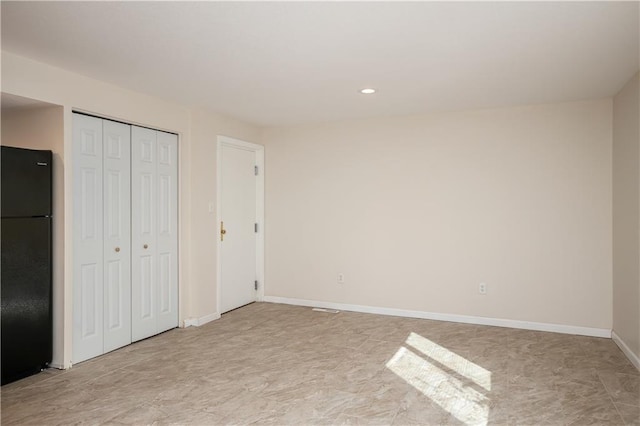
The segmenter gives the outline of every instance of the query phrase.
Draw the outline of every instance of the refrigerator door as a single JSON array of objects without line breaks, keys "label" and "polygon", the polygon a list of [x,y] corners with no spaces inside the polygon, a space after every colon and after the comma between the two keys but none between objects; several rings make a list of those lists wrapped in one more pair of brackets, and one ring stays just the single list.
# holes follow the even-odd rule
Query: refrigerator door
[{"label": "refrigerator door", "polygon": [[51,252],[51,218],[18,218],[4,219],[0,222],[1,230],[0,250],[1,264],[0,276],[1,284],[0,294],[1,306],[1,375],[3,384],[37,371],[52,360]]},{"label": "refrigerator door", "polygon": [[0,205],[2,217],[28,217],[51,216],[51,201],[52,151],[31,150],[2,146],[0,154],[0,166],[1,196]]}]

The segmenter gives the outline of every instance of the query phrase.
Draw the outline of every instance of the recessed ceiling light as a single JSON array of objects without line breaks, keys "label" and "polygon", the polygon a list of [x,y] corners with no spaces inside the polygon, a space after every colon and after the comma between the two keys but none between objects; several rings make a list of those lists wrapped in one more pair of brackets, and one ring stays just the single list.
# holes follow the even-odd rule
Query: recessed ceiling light
[{"label": "recessed ceiling light", "polygon": [[377,91],[375,89],[371,88],[365,88],[360,90],[360,93],[365,94],[373,94]]}]

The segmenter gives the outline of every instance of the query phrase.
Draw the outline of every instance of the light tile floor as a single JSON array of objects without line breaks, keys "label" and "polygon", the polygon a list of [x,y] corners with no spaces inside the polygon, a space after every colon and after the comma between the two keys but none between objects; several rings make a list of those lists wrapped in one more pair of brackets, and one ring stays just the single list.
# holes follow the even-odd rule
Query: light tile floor
[{"label": "light tile floor", "polygon": [[50,370],[0,388],[2,424],[191,424],[195,425],[224,424],[459,424],[586,425],[591,424],[640,425],[640,374],[611,340],[549,333],[346,312],[335,314],[315,312],[307,308],[257,302],[224,315],[221,319],[198,328],[176,329],[77,365],[67,371]]}]

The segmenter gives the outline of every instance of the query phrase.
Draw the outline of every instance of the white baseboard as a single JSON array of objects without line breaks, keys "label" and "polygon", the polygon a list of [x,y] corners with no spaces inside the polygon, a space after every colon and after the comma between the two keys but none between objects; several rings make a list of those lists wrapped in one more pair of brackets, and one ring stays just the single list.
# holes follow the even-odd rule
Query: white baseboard
[{"label": "white baseboard", "polygon": [[640,357],[632,351],[620,337],[620,336],[615,333],[615,331],[612,331],[612,339],[636,368],[636,369],[640,370]]},{"label": "white baseboard", "polygon": [[611,330],[577,326],[543,323],[504,319],[429,312],[357,305],[299,299],[270,296],[264,296],[265,302],[343,310],[348,311],[405,317],[474,324],[540,331],[608,338],[611,338]]},{"label": "white baseboard", "polygon": [[197,326],[201,326],[212,321],[222,318],[220,314],[216,312],[214,312],[214,313],[206,315],[197,319]]},{"label": "white baseboard", "polygon": [[183,319],[183,323],[182,327],[185,328],[192,326],[196,326],[197,322],[197,319],[195,318],[188,318],[184,320]]},{"label": "white baseboard", "polygon": [[55,362],[51,362],[49,365],[49,367],[61,370],[64,370],[70,368],[71,366],[66,367],[61,363]]},{"label": "white baseboard", "polygon": [[206,315],[199,318],[188,318],[183,321],[184,328],[191,326],[201,326],[212,321],[219,319],[222,316],[216,312],[211,314]]}]

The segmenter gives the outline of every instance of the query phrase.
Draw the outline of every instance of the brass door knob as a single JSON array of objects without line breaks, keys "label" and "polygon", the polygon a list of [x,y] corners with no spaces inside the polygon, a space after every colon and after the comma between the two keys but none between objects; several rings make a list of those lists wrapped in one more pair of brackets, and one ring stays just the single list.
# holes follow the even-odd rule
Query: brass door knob
[{"label": "brass door knob", "polygon": [[227,231],[224,228],[224,224],[221,220],[220,233],[220,237],[221,241],[224,241],[224,235],[225,235]]},{"label": "brass door knob", "polygon": [[143,247],[144,249],[148,249],[148,244],[144,244]]},{"label": "brass door knob", "polygon": [[119,247],[115,247],[115,252],[120,252],[120,248]]}]

